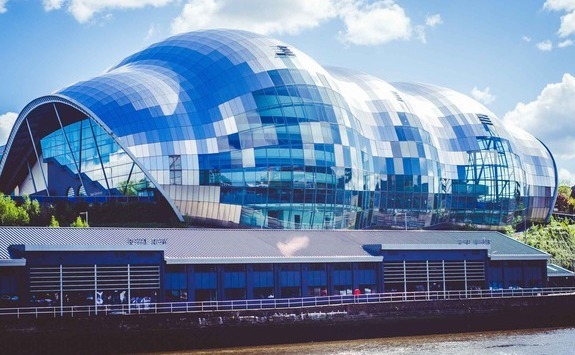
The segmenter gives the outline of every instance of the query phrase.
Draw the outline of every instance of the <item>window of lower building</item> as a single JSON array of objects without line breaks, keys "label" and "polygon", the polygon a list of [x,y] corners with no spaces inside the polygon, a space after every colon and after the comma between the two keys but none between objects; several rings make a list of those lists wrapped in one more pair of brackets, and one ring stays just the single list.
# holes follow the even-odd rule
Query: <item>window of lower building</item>
[{"label": "window of lower building", "polygon": [[253,292],[254,298],[258,299],[267,298],[275,298],[274,294],[273,287],[254,287],[254,291]]},{"label": "window of lower building", "polygon": [[217,275],[216,271],[209,271],[208,272],[209,268],[198,268],[196,265],[194,272],[194,285],[196,289],[215,289],[216,287]]},{"label": "window of lower building", "polygon": [[62,303],[66,305],[99,305],[132,304],[148,307],[150,303],[157,302],[161,286],[160,265],[112,265],[80,266],[54,266],[30,267],[28,282],[30,286],[31,302],[35,304],[50,305]]},{"label": "window of lower building", "polygon": [[334,285],[334,294],[337,295],[349,295],[353,294],[353,292],[352,285],[350,284],[348,285]]},{"label": "window of lower building", "polygon": [[[280,287],[300,287],[301,283],[301,279],[300,264],[284,264],[280,266],[279,283]],[[299,295],[299,290],[298,293]]]},{"label": "window of lower building", "polygon": [[359,288],[360,292],[364,294],[368,294],[376,292],[376,283],[377,285],[376,276],[376,264],[370,263],[358,263],[358,269],[356,272],[356,278],[355,283],[357,283]]},{"label": "window of lower building", "polygon": [[195,300],[199,302],[204,301],[216,301],[217,299],[217,290],[215,289],[197,289],[195,292]]},{"label": "window of lower building", "polygon": [[223,275],[224,278],[223,283],[224,288],[245,288],[246,282],[246,276],[245,272],[227,272],[225,271]]},{"label": "window of lower building", "polygon": [[246,299],[246,292],[245,288],[228,288],[224,289],[224,295],[226,300],[237,300]]},{"label": "window of lower building", "polygon": [[282,287],[280,291],[281,291],[281,293],[280,297],[283,298],[289,298],[300,297],[301,295],[301,291],[300,287]]},{"label": "window of lower building", "polygon": [[320,287],[314,286],[309,286],[307,292],[307,296],[313,297],[326,296],[327,296],[327,286]]},{"label": "window of lower building", "polygon": [[336,294],[342,295],[347,294],[352,294],[353,290],[352,285],[352,274],[351,263],[337,263],[333,265],[332,277],[332,281],[335,295]]},{"label": "window of lower building", "polygon": [[187,277],[185,267],[184,265],[167,265],[164,277],[165,299],[167,301],[187,301]]},{"label": "window of lower building", "polygon": [[304,271],[302,273],[303,277],[306,282],[308,286],[307,293],[303,296],[318,296],[327,295],[327,278],[326,265],[323,263],[313,263],[305,265]]},{"label": "window of lower building", "polygon": [[261,271],[259,272],[268,271],[273,271],[273,265],[271,264],[256,264],[254,265],[253,266],[253,271]]}]

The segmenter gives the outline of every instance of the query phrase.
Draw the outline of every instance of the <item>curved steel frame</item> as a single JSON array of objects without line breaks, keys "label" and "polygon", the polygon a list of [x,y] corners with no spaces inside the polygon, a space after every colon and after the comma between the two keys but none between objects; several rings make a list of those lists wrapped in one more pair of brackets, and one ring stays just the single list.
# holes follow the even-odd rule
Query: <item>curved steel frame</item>
[{"label": "curved steel frame", "polygon": [[[549,154],[553,163],[553,165],[555,176],[555,189],[554,193],[552,206],[555,206],[558,197],[558,193],[559,181],[558,172],[556,162],[551,152],[547,146],[542,141],[537,138],[536,138],[545,148]],[[549,212],[546,218],[547,223],[550,219],[553,213],[553,208],[550,208]]]},{"label": "curved steel frame", "polygon": [[59,103],[67,105],[83,113],[101,127],[125,152],[140,169],[145,176],[153,183],[156,188],[169,204],[179,220],[181,221],[185,220],[179,210],[171,200],[163,189],[132,153],[100,118],[88,109],[76,101],[62,95],[57,94],[53,94],[38,98],[29,103],[21,112],[14,124],[6,145],[5,150],[6,154],[3,155],[0,164],[0,175],[3,173],[5,164],[11,149],[14,139],[22,124],[33,110],[43,105]]}]

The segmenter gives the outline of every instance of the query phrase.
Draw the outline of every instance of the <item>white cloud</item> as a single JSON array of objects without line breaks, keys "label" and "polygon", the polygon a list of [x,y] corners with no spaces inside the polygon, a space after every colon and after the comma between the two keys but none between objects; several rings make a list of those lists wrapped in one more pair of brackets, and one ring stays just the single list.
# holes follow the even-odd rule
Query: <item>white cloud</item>
[{"label": "white cloud", "polygon": [[564,168],[560,168],[559,170],[558,168],[558,180],[561,182],[567,182],[570,186],[574,186],[572,185],[575,184],[575,172],[570,171]]},{"label": "white cloud", "polygon": [[539,50],[544,51],[550,51],[553,49],[553,45],[551,41],[549,40],[544,40],[544,41],[537,43],[536,46]]},{"label": "white cloud", "polygon": [[426,18],[426,25],[430,27],[434,27],[438,25],[443,24],[443,22],[440,14],[435,14],[431,15],[428,15]]},{"label": "white cloud", "polygon": [[151,24],[149,28],[146,35],[143,40],[145,42],[149,42],[156,37],[157,37],[160,32],[160,29],[158,25],[154,24]]},{"label": "white cloud", "polygon": [[6,6],[6,5],[8,1],[9,0],[0,0],[0,13],[5,13],[7,11]]},{"label": "white cloud", "polygon": [[64,2],[64,0],[43,0],[43,4],[44,8],[46,11],[57,10],[61,8]]},{"label": "white cloud", "polygon": [[17,118],[18,114],[13,112],[10,112],[0,115],[0,145],[5,145],[7,141],[12,128],[14,123]]},{"label": "white cloud", "polygon": [[531,42],[532,39],[529,37],[524,35],[523,37],[522,35],[522,40],[525,42],[529,42],[527,43]]},{"label": "white cloud", "polygon": [[[397,40],[409,40],[414,38],[426,44],[425,29],[435,27],[443,23],[440,13],[426,15],[425,25],[414,25],[402,7],[393,0],[275,0],[271,2],[267,0],[188,0],[184,2],[180,0],[42,0],[45,11],[55,11],[64,10],[70,13],[81,23],[90,22],[98,13],[102,19],[107,19],[111,16],[111,11],[121,9],[136,9],[149,6],[161,7],[170,3],[183,4],[182,12],[171,22],[171,32],[175,34],[194,30],[212,28],[228,28],[241,29],[264,34],[298,34],[303,31],[315,28],[328,21],[337,20],[344,26],[337,37],[346,44],[363,45],[377,45]],[[143,41],[147,41],[157,35],[157,27],[152,26]],[[9,0],[0,0],[0,13],[5,3]]]},{"label": "white cloud", "polygon": [[174,0],[43,0],[44,9],[47,11],[58,10],[64,8],[73,15],[78,22],[83,23],[88,22],[97,13],[119,9],[133,9],[142,8],[147,6],[160,7],[172,2]]},{"label": "white cloud", "polygon": [[474,86],[475,87],[471,90],[471,94],[474,99],[483,103],[487,105],[494,101],[496,97],[490,93],[490,88],[488,87],[484,88],[486,89],[481,90]]},{"label": "white cloud", "polygon": [[437,26],[438,25],[443,24],[443,22],[440,14],[436,14],[432,15],[429,15],[426,17],[425,26],[421,25],[418,25],[413,28],[413,30],[415,34],[416,39],[425,44],[427,43],[426,34],[426,26],[432,28]]},{"label": "white cloud", "polygon": [[575,10],[575,0],[547,0],[544,4],[544,8],[555,11],[571,11]]},{"label": "white cloud", "polygon": [[[344,24],[338,36],[341,41],[348,44],[363,45],[377,45],[396,40],[410,40],[413,36],[425,43],[424,26],[413,26],[404,9],[392,0],[378,0],[371,2],[364,0],[275,0],[272,6],[268,0],[188,0],[181,13],[172,23],[172,33],[178,33],[205,28],[236,28],[266,34],[297,34],[316,27],[327,21],[338,20]],[[440,14],[428,16],[426,21],[431,27],[441,23]]]},{"label": "white cloud", "polygon": [[396,40],[406,40],[410,38],[412,33],[412,28],[410,19],[405,13],[403,8],[391,1],[380,1],[370,4],[366,4],[350,3],[339,13],[344,23],[345,31],[340,33],[340,39],[344,42],[359,45],[377,45]]},{"label": "white cloud", "polygon": [[573,11],[561,17],[561,23],[560,28],[558,32],[559,36],[563,38],[573,34],[575,33],[575,11]]},{"label": "white cloud", "polygon": [[568,39],[557,44],[557,47],[562,48],[564,48],[572,45],[575,43],[572,40]]},{"label": "white cloud", "polygon": [[317,0],[313,1],[301,0],[277,0],[272,3],[266,0],[190,0],[184,7],[181,13],[172,23],[172,33],[178,33],[207,28],[236,28],[265,34],[278,33],[297,34],[304,30],[316,27],[323,21],[333,18],[336,14],[335,0]]},{"label": "white cloud", "polygon": [[560,27],[558,31],[558,35],[563,38],[575,33],[575,0],[547,0],[544,4],[544,8],[548,10],[562,12],[566,14],[561,17],[561,23]]},{"label": "white cloud", "polygon": [[421,43],[426,44],[427,42],[426,34],[425,30],[425,26],[419,25],[417,26],[415,26],[414,30],[417,41],[418,39]]},{"label": "white cloud", "polygon": [[575,77],[567,72],[563,77],[561,82],[548,84],[534,101],[527,103],[519,102],[513,110],[505,114],[504,121],[511,126],[515,126],[524,129],[538,138],[548,146],[555,158],[559,169],[563,169],[573,174],[575,169]]}]

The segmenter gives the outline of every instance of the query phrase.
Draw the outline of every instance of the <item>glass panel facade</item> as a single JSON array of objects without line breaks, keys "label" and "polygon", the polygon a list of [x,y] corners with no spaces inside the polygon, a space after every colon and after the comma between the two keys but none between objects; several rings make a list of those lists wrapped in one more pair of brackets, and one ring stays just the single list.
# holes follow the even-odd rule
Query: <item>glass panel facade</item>
[{"label": "glass panel facade", "polygon": [[[223,225],[233,224],[262,228],[328,229],[351,228],[420,228],[450,224],[495,228],[526,221],[543,221],[550,215],[557,189],[557,172],[552,156],[543,144],[522,130],[506,128],[487,108],[466,96],[445,88],[421,84],[389,83],[366,74],[338,68],[324,68],[303,53],[275,39],[242,31],[210,30],[177,35],[130,56],[101,76],[64,88],[55,95],[37,99],[27,116],[34,134],[41,134],[38,126],[48,101],[66,99],[94,117],[69,121],[62,112],[65,129],[49,134],[42,141],[43,159],[85,179],[82,183],[86,194],[141,194],[151,184],[126,153],[133,155],[179,212],[193,221]],[[7,166],[0,176],[10,193],[27,173],[12,177]],[[26,124],[19,126],[16,144],[28,144]]]},{"label": "glass panel facade", "polygon": [[[50,190],[60,196],[148,196],[153,189],[152,184],[121,147],[99,126],[87,118],[51,133],[40,140],[43,161],[47,168]],[[62,190],[62,194],[57,193]]]}]

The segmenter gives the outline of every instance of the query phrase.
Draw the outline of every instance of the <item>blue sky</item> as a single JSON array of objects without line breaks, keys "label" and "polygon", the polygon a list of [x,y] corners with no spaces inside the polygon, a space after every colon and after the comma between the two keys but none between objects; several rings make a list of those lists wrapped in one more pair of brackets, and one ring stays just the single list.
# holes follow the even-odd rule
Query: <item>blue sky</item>
[{"label": "blue sky", "polygon": [[24,0],[0,0],[0,140],[3,144],[18,113],[29,101],[73,83],[99,74],[131,53],[174,34],[197,29],[226,27],[247,29],[281,39],[300,49],[324,65],[348,67],[366,72],[388,81],[426,82],[451,88],[471,96],[482,102],[508,124],[526,129],[547,144],[555,156],[560,172],[560,179],[575,181],[575,0],[458,1],[436,0],[385,0],[373,1],[351,0]]}]

